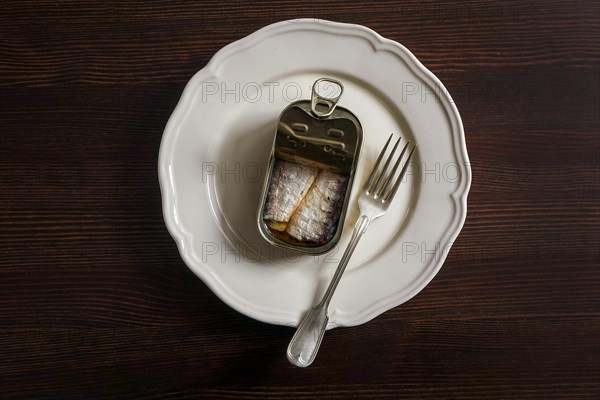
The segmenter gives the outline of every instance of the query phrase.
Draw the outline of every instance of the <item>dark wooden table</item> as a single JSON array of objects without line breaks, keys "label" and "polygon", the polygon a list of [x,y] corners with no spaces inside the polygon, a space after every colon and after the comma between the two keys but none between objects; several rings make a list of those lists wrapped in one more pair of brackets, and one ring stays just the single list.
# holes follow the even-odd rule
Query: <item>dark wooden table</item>
[{"label": "dark wooden table", "polygon": [[[451,2],[317,2],[284,0],[256,2],[62,2],[38,1],[4,2],[0,5],[0,174],[0,398],[233,399],[342,399],[366,397],[397,399],[598,399],[600,395],[600,179],[600,27],[600,7],[597,1],[496,2],[491,0]],[[305,370],[292,367],[283,356],[293,330],[254,321],[225,306],[184,264],[163,223],[157,173],[157,156],[163,129],[188,79],[220,48],[272,22],[301,16],[363,24],[405,45],[442,80],[455,99],[463,119],[473,172],[467,222],[438,277],[416,298],[359,327],[334,330],[327,335],[317,362]]]}]

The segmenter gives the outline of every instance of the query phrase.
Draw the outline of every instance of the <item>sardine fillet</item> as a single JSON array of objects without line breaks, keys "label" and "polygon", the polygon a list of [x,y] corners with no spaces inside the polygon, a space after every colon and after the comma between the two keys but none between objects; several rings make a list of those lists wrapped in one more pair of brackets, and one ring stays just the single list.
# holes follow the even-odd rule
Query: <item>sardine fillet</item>
[{"label": "sardine fillet", "polygon": [[285,230],[289,221],[316,178],[318,171],[316,168],[278,160],[275,163],[268,191],[264,212],[264,218],[272,229],[283,231]]},{"label": "sardine fillet", "polygon": [[285,231],[297,240],[325,243],[332,239],[334,234],[340,217],[348,181],[348,177],[322,170],[318,175],[313,185],[292,217]]}]

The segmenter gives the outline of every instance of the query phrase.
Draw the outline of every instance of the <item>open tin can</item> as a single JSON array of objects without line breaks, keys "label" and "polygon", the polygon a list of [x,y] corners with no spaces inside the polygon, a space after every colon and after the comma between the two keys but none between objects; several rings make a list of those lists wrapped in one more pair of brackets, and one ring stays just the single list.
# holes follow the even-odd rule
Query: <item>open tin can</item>
[{"label": "open tin can", "polygon": [[[362,142],[362,127],[357,117],[350,111],[336,105],[344,89],[339,81],[322,77],[313,84],[311,100],[296,101],[284,109],[280,116],[263,189],[257,218],[258,228],[265,240],[276,246],[313,254],[318,254],[328,251],[340,240]],[[319,91],[333,89],[334,96],[322,96]]]}]

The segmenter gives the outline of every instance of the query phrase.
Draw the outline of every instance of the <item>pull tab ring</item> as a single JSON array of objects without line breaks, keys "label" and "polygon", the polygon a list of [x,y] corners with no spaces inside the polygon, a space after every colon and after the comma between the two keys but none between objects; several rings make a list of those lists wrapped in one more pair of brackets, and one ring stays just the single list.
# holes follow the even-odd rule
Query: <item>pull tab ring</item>
[{"label": "pull tab ring", "polygon": [[[311,106],[312,113],[319,118],[324,118],[330,116],[333,112],[337,104],[337,103],[343,92],[343,85],[339,81],[329,78],[321,78],[314,82],[312,89]],[[332,97],[323,97],[318,92],[319,83],[325,83],[324,90],[330,84],[336,85],[339,89],[339,95]],[[337,93],[338,89],[336,88],[333,93]]]}]

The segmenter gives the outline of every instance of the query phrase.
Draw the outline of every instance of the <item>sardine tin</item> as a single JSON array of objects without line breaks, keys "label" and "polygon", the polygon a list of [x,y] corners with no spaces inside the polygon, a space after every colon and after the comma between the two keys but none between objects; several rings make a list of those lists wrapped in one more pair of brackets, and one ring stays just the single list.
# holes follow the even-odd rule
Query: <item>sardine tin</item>
[{"label": "sardine tin", "polygon": [[[362,127],[357,117],[350,111],[341,107],[337,107],[337,103],[343,92],[343,86],[339,81],[328,78],[321,78],[314,83],[311,100],[302,100],[294,102],[284,109],[280,115],[266,175],[257,217],[258,228],[264,239],[273,245],[306,253],[319,254],[326,252],[336,245],[341,235],[362,143]],[[348,177],[342,208],[333,237],[325,243],[316,245],[289,242],[276,237],[267,224],[264,217],[266,203],[275,163],[277,159],[323,170]],[[318,95],[319,84],[331,84],[339,86],[339,95],[329,98]]]}]

